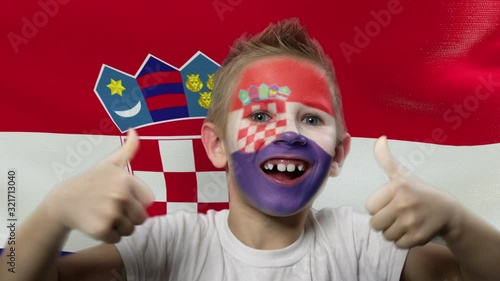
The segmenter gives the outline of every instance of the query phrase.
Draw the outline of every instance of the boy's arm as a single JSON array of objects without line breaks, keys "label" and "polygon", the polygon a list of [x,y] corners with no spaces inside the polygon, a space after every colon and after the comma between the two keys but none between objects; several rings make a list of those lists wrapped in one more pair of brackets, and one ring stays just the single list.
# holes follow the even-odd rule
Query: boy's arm
[{"label": "boy's arm", "polygon": [[[44,213],[43,207],[41,205],[21,226],[17,233],[15,245],[6,244],[4,254],[0,258],[0,280],[45,280],[49,281],[66,280],[82,281],[86,280],[107,281],[115,279],[117,281],[125,281],[123,263],[120,254],[113,244],[105,244],[74,254],[58,259],[60,251],[69,233],[68,229],[49,219]],[[9,267],[7,254],[9,248],[15,246],[15,273],[7,271]]]},{"label": "boy's arm", "polygon": [[[135,131],[131,130],[127,143],[120,149],[84,174],[62,183],[53,189],[44,200],[22,224],[16,234],[15,245],[6,244],[6,249],[0,259],[0,280],[51,280],[99,280],[108,281],[117,278],[123,268],[121,257],[114,245],[103,245],[58,260],[59,252],[72,229],[80,230],[94,238],[109,243],[117,243],[122,236],[130,235],[134,229],[134,225],[142,224],[147,216],[145,209],[152,201],[152,195],[145,186],[126,171],[124,167],[138,149],[139,141]],[[15,247],[15,273],[8,271],[10,247]]]},{"label": "boy's arm", "polygon": [[111,244],[102,244],[92,248],[87,249],[75,254],[69,255],[59,259],[57,265],[59,277],[59,280],[96,281],[108,281],[112,280],[117,281],[126,281],[127,279],[123,262],[119,252],[115,246]]},{"label": "boy's arm", "polygon": [[[470,280],[500,280],[500,267],[497,262],[500,258],[500,232],[495,228],[467,210],[448,195],[432,188],[415,178],[390,156],[385,138],[381,138],[377,142],[375,149],[376,159],[388,174],[391,181],[371,196],[366,206],[373,216],[371,222],[373,228],[383,231],[384,238],[395,242],[396,246],[403,248],[411,248],[408,255],[402,275],[402,280],[437,280],[441,281]],[[445,240],[447,247],[428,242],[437,236],[441,236]]]},{"label": "boy's arm", "polygon": [[[34,280],[29,272],[33,272],[41,280],[57,280],[57,273],[55,265],[55,261],[59,254],[59,249],[61,249],[70,231],[59,225],[47,220],[43,211],[38,207],[26,220],[17,231],[16,240],[9,244],[9,240],[5,245],[3,253],[0,257],[0,280]],[[13,254],[15,259],[8,258],[7,254]],[[15,262],[10,264],[12,260]]]},{"label": "boy's arm", "polygon": [[411,248],[406,261],[401,280],[407,281],[418,280],[435,280],[444,281],[475,280],[473,281],[489,280],[496,281],[500,280],[500,267],[498,262],[500,259],[500,233],[493,227],[471,213],[463,209],[458,212],[465,212],[460,216],[464,219],[460,224],[452,228],[453,230],[447,235],[443,237],[447,246],[443,246],[433,243],[429,243],[424,246]]}]

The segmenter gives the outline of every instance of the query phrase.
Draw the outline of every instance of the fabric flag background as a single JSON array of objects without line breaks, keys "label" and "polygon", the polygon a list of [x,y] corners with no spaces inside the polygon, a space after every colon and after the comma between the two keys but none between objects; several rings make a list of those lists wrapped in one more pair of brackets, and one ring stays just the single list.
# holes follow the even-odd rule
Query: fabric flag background
[{"label": "fabric flag background", "polygon": [[[376,165],[372,151],[375,138],[385,134],[391,138],[390,147],[399,160],[425,181],[452,194],[466,206],[500,228],[500,26],[500,2],[491,0],[432,0],[323,1],[315,0],[297,4],[286,1],[145,1],[136,3],[57,0],[8,1],[1,12],[0,47],[3,88],[0,106],[0,173],[0,187],[0,224],[7,224],[7,172],[13,168],[17,174],[16,215],[19,224],[39,204],[47,192],[61,181],[84,171],[120,146],[129,127],[139,127],[142,145],[138,155],[130,164],[130,171],[147,183],[156,194],[156,201],[148,210],[151,215],[160,215],[182,209],[200,212],[228,207],[225,173],[212,167],[205,155],[199,137],[200,126],[210,101],[211,76],[228,52],[228,46],[244,32],[255,33],[283,18],[298,17],[333,59],[342,93],[348,130],[356,138],[341,176],[331,180],[315,204],[316,208],[349,205],[364,213],[365,199],[386,181],[383,171]],[[74,231],[65,247],[66,251],[75,251],[98,243]],[[3,226],[0,231],[1,245],[11,233]],[[175,117],[164,114],[173,112],[171,108],[177,108]]]}]

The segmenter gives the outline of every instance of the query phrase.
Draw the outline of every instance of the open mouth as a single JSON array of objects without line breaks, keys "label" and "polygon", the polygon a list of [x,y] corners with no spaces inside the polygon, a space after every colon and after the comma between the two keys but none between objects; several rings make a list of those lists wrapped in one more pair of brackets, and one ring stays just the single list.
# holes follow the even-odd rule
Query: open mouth
[{"label": "open mouth", "polygon": [[267,176],[269,178],[281,184],[288,185],[292,185],[300,181],[309,170],[311,165],[305,161],[297,159],[270,159],[261,163],[261,169]]}]

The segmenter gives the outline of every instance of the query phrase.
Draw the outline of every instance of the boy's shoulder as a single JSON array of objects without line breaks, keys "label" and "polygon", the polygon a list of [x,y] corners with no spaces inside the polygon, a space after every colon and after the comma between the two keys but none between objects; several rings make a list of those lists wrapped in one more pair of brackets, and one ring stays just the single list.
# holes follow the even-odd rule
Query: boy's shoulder
[{"label": "boy's shoulder", "polygon": [[310,225],[315,228],[315,231],[325,236],[330,241],[348,240],[354,243],[357,240],[366,238],[371,235],[373,235],[373,231],[370,225],[370,216],[359,212],[349,206],[342,207],[315,209],[311,209],[311,214],[309,217]]},{"label": "boy's shoulder", "polygon": [[315,219],[318,222],[322,224],[324,223],[329,224],[340,225],[351,224],[355,221],[356,222],[361,221],[365,221],[369,220],[369,216],[356,211],[353,207],[349,206],[344,206],[340,207],[330,208],[332,207],[317,209],[311,208],[311,218]]}]

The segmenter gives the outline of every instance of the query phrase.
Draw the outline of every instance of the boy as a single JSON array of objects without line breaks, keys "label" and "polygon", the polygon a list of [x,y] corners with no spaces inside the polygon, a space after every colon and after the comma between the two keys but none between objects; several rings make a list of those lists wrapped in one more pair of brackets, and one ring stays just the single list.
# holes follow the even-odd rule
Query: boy
[{"label": "boy", "polygon": [[[297,21],[291,20],[272,25],[256,36],[238,41],[214,78],[213,103],[202,129],[202,139],[208,156],[216,167],[226,167],[230,197],[229,211],[210,212],[206,215],[181,213],[149,219],[131,235],[135,226],[146,221],[145,207],[153,201],[146,187],[122,169],[138,150],[139,140],[134,130],[130,131],[128,141],[122,148],[87,172],[56,187],[25,222],[17,234],[19,271],[11,275],[5,270],[6,259],[2,256],[0,276],[15,280],[116,280],[118,272],[125,272],[129,280],[500,280],[500,269],[497,265],[500,255],[500,235],[496,229],[477,218],[444,194],[429,187],[410,176],[391,158],[384,136],[378,140],[374,151],[377,160],[390,176],[391,181],[372,196],[367,204],[371,217],[354,214],[350,208],[311,210],[311,205],[329,176],[337,176],[350,149],[350,137],[345,128],[340,97],[331,63],[317,42],[311,39]],[[77,229],[107,243],[85,251],[57,260],[58,253],[71,229]],[[448,243],[446,247],[427,242],[439,235]]]}]

